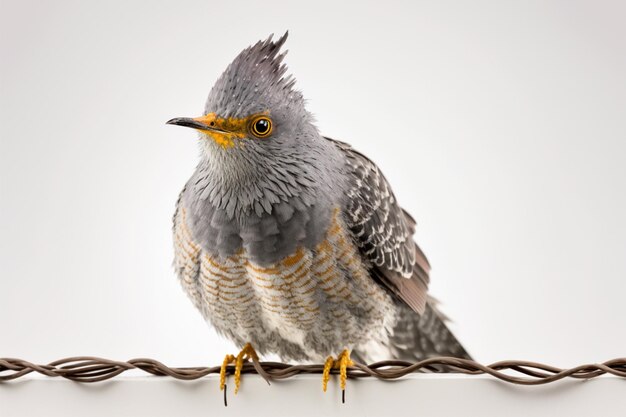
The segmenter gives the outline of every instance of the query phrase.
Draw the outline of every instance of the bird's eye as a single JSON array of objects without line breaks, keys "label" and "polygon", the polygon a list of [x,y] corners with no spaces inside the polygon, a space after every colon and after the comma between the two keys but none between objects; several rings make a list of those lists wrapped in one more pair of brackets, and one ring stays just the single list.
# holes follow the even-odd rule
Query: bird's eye
[{"label": "bird's eye", "polygon": [[267,137],[271,134],[272,130],[272,122],[267,116],[261,116],[254,119],[251,124],[251,131],[253,135],[259,138],[263,138]]}]

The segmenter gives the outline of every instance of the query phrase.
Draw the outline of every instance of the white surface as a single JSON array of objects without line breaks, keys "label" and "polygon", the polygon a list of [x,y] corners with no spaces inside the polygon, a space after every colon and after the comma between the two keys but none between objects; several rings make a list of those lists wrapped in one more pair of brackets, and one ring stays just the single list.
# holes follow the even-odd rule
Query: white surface
[{"label": "white surface", "polygon": [[401,203],[418,221],[417,239],[433,264],[432,291],[455,322],[456,333],[478,360],[530,359],[566,367],[625,355],[626,332],[620,332],[626,312],[623,294],[626,289],[626,116],[626,3],[622,1],[317,1],[313,2],[263,1],[56,1],[0,0],[0,343],[0,354],[42,363],[70,355],[94,355],[118,359],[147,355],[171,364],[220,364],[224,354],[236,350],[207,327],[181,290],[172,270],[171,217],[177,195],[196,164],[198,149],[193,131],[163,124],[172,117],[200,115],[211,84],[241,49],[270,34],[290,29],[288,62],[324,134],[348,141],[380,164]]},{"label": "white surface", "polygon": [[14,383],[0,384],[0,414],[4,417],[43,416],[177,416],[210,416],[221,415],[244,416],[377,416],[412,415],[428,417],[447,416],[566,416],[571,417],[584,416],[623,417],[623,397],[626,381],[613,377],[603,377],[587,382],[570,380],[539,387],[513,386],[485,377],[414,375],[392,382],[384,382],[367,379],[347,382],[346,403],[342,404],[337,380],[331,380],[326,394],[321,391],[321,376],[310,375],[274,382],[269,387],[260,376],[245,375],[240,392],[235,396],[229,388],[227,409],[223,404],[223,393],[219,390],[218,376],[192,382],[177,381],[156,377],[120,378],[107,382],[90,385],[74,383],[57,379],[29,379]]}]

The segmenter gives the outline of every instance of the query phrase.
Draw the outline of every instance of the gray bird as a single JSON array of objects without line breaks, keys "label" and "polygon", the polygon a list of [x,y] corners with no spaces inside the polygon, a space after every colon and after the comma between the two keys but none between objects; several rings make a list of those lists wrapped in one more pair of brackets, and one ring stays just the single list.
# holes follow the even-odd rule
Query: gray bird
[{"label": "gray bird", "polygon": [[276,353],[282,360],[321,361],[348,348],[361,361],[396,359],[415,361],[434,356],[470,357],[446,326],[445,320],[427,294],[430,265],[413,239],[415,220],[400,207],[384,175],[370,159],[342,142],[321,136],[300,92],[294,88],[294,78],[288,74],[280,49],[287,39],[287,33],[276,41],[271,37],[243,50],[220,76],[210,92],[203,116],[195,118],[174,118],[167,123],[198,129],[202,153],[198,166],[179,196],[174,217],[175,267],[183,287],[196,307],[218,332],[243,347],[248,342],[261,354]]}]

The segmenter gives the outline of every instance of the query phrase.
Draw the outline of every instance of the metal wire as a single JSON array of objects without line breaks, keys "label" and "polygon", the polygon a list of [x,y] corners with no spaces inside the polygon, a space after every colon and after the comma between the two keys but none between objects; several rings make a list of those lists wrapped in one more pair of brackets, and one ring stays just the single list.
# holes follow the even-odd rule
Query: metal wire
[{"label": "metal wire", "polygon": [[[590,379],[606,374],[626,378],[626,358],[619,358],[596,364],[587,364],[567,369],[560,368],[535,362],[515,360],[497,362],[490,365],[483,365],[471,360],[448,357],[436,357],[413,363],[404,361],[388,360],[367,365],[355,362],[347,371],[348,378],[374,377],[383,380],[397,379],[411,373],[426,372],[441,372],[441,367],[445,367],[448,372],[475,375],[488,374],[507,383],[526,385],[538,385],[550,383],[567,377],[579,379]],[[60,377],[79,382],[90,383],[111,379],[129,370],[138,369],[156,376],[167,376],[181,380],[195,380],[211,374],[219,374],[221,366],[207,367],[169,367],[154,359],[140,358],[123,362],[94,357],[83,356],[60,359],[45,365],[38,365],[21,359],[11,358],[0,358],[0,382],[14,380],[34,372],[50,377]],[[253,360],[244,364],[242,373],[257,373],[268,381],[291,378],[299,374],[322,374],[324,365],[320,364],[301,365]],[[228,373],[233,375],[235,366],[228,366]]]}]

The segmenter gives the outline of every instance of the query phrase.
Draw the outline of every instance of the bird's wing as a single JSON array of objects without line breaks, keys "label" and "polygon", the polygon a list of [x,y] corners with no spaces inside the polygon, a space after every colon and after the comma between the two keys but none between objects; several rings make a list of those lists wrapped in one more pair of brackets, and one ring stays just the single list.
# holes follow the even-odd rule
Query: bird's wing
[{"label": "bird's wing", "polygon": [[344,217],[362,256],[372,265],[371,276],[389,289],[416,312],[422,315],[426,305],[430,266],[424,254],[413,240],[415,225],[414,219],[398,205],[390,186],[378,167],[369,159],[343,142],[327,138],[334,143],[345,154],[349,175],[346,207],[344,207]]}]

